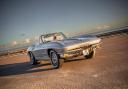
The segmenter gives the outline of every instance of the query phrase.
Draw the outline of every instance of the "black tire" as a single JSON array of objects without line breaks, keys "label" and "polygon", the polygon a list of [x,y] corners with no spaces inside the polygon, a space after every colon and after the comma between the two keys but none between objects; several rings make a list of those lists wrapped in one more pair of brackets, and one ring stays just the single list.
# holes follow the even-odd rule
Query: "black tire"
[{"label": "black tire", "polygon": [[95,50],[93,50],[88,53],[90,54],[83,56],[87,59],[90,59],[94,57],[95,55]]},{"label": "black tire", "polygon": [[37,63],[37,61],[34,56],[32,52],[29,52],[28,54],[30,58],[30,64],[32,65],[36,65]]},{"label": "black tire", "polygon": [[56,69],[62,66],[63,60],[61,59],[60,58],[58,54],[55,52],[57,51],[51,50],[50,53],[51,64],[52,64],[55,69]]}]

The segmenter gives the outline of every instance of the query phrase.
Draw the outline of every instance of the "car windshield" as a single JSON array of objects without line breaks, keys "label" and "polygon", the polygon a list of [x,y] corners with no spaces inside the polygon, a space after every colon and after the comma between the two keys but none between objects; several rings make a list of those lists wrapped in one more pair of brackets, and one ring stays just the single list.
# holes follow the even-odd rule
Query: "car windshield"
[{"label": "car windshield", "polygon": [[42,42],[49,42],[53,41],[62,40],[66,38],[66,37],[63,33],[59,32],[60,33],[54,33],[43,35],[41,36]]}]

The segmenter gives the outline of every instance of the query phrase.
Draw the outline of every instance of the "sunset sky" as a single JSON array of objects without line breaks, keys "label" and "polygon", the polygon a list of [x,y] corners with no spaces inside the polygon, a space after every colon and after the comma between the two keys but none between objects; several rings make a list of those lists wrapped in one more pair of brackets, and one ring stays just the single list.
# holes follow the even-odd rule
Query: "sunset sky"
[{"label": "sunset sky", "polygon": [[113,28],[120,27],[128,25],[128,0],[0,0],[0,45],[5,44],[13,42],[19,42],[25,39],[33,38],[41,34],[49,33],[54,32],[62,32],[68,35],[72,35],[81,34],[99,31],[105,30]]}]

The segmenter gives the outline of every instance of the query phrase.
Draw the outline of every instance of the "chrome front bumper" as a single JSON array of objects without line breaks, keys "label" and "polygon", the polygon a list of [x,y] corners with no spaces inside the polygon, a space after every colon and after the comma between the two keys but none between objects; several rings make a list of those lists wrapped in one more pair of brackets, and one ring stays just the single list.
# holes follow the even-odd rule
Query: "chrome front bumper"
[{"label": "chrome front bumper", "polygon": [[60,54],[60,58],[70,58],[79,56],[84,55],[85,55],[84,52],[86,51],[90,52],[88,51],[95,50],[97,48],[101,47],[100,46],[99,44],[94,44],[96,45],[91,45],[87,47],[87,46],[85,47],[81,47],[71,50],[66,51],[62,54]]},{"label": "chrome front bumper", "polygon": [[59,56],[62,58],[69,58],[78,56],[82,55],[82,51],[84,50],[78,49],[80,50],[76,49],[78,50],[73,50],[65,52]]}]

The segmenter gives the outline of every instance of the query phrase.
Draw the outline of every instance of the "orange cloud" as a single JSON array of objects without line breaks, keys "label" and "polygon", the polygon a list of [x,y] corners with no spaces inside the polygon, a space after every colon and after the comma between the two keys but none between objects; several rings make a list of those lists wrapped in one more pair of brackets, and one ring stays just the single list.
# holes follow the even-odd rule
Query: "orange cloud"
[{"label": "orange cloud", "polygon": [[102,25],[104,26],[98,26],[95,28],[99,30],[103,29],[107,29],[111,27],[112,26],[106,25]]}]

